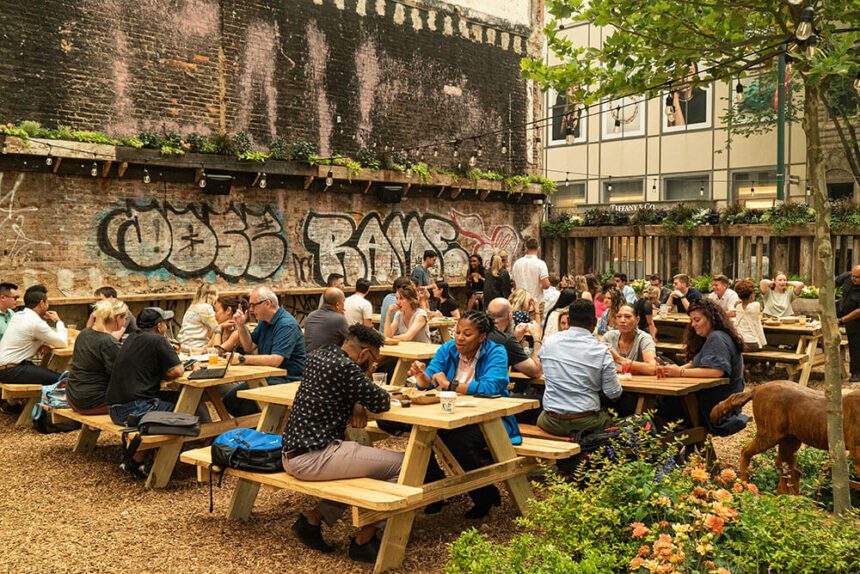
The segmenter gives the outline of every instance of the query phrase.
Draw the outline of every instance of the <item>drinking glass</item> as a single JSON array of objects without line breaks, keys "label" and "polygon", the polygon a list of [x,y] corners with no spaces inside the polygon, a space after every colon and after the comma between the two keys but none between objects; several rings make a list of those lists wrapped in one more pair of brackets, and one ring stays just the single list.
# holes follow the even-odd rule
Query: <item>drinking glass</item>
[{"label": "drinking glass", "polygon": [[373,373],[372,376],[374,383],[381,387],[386,385],[387,381],[387,373]]}]

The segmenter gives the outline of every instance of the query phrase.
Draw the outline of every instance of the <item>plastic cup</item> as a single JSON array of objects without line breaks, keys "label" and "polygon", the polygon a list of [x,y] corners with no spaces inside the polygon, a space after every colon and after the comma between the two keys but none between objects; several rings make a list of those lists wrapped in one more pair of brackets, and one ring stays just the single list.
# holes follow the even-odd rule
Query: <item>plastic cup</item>
[{"label": "plastic cup", "polygon": [[440,401],[442,412],[450,414],[454,413],[455,409],[455,405],[457,397],[457,393],[452,391],[441,391],[439,393]]},{"label": "plastic cup", "polygon": [[807,318],[804,316],[800,316],[799,319],[799,325],[802,326],[806,326],[807,322]]},{"label": "plastic cup", "polygon": [[375,384],[381,387],[386,385],[387,381],[387,373],[372,373],[372,379]]},{"label": "plastic cup", "polygon": [[208,362],[209,366],[216,366],[218,363],[218,349],[214,347],[207,349],[208,357]]}]

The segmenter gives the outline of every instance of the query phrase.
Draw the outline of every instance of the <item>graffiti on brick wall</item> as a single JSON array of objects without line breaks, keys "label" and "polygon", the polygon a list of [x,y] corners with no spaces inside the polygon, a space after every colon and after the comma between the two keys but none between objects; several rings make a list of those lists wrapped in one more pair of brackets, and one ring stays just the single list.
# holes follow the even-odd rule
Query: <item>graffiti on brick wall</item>
[{"label": "graffiti on brick wall", "polygon": [[275,276],[287,260],[288,247],[283,225],[272,206],[253,209],[242,204],[231,203],[225,211],[217,212],[204,203],[191,203],[182,209],[177,209],[168,202],[153,200],[144,204],[129,199],[125,205],[106,214],[100,223],[98,230],[98,246],[103,253],[118,260],[128,269],[143,272],[163,270],[182,278],[200,277],[209,273],[214,273],[228,280],[262,280]]},{"label": "graffiti on brick wall", "polygon": [[32,206],[24,207],[16,206],[17,193],[26,176],[22,173],[17,176],[7,191],[4,186],[4,173],[0,171],[0,241],[2,241],[2,260],[13,262],[20,262],[32,255],[32,247],[39,245],[50,245],[50,241],[33,239],[24,231],[26,214],[38,212],[38,207]]},{"label": "graffiti on brick wall", "polygon": [[429,213],[395,211],[384,217],[376,211],[365,214],[323,213],[308,211],[303,228],[303,245],[312,257],[307,258],[315,282],[322,283],[330,273],[343,274],[350,285],[361,276],[377,283],[387,283],[399,276],[409,273],[421,260],[425,250],[435,251],[439,258],[433,274],[454,278],[465,277],[470,253],[479,253],[486,257],[497,249],[516,249],[520,240],[519,234],[510,226],[498,226],[487,234],[482,217],[475,214],[463,214],[453,210],[451,218]]}]

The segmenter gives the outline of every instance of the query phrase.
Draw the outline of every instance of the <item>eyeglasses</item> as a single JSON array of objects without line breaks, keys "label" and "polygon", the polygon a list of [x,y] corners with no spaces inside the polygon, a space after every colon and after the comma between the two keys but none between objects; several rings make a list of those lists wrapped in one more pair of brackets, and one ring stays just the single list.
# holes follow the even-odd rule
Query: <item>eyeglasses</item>
[{"label": "eyeglasses", "polygon": [[252,310],[257,306],[261,304],[265,303],[269,300],[261,300],[263,301],[253,302],[249,302],[248,307]]}]

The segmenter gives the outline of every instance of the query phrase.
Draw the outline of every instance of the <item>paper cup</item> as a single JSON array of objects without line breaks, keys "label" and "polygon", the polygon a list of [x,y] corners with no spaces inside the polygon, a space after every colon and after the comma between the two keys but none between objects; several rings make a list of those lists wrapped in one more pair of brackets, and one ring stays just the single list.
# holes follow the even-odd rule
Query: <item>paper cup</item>
[{"label": "paper cup", "polygon": [[456,400],[457,398],[457,393],[452,391],[441,391],[439,393],[441,408],[444,413],[454,413]]}]

